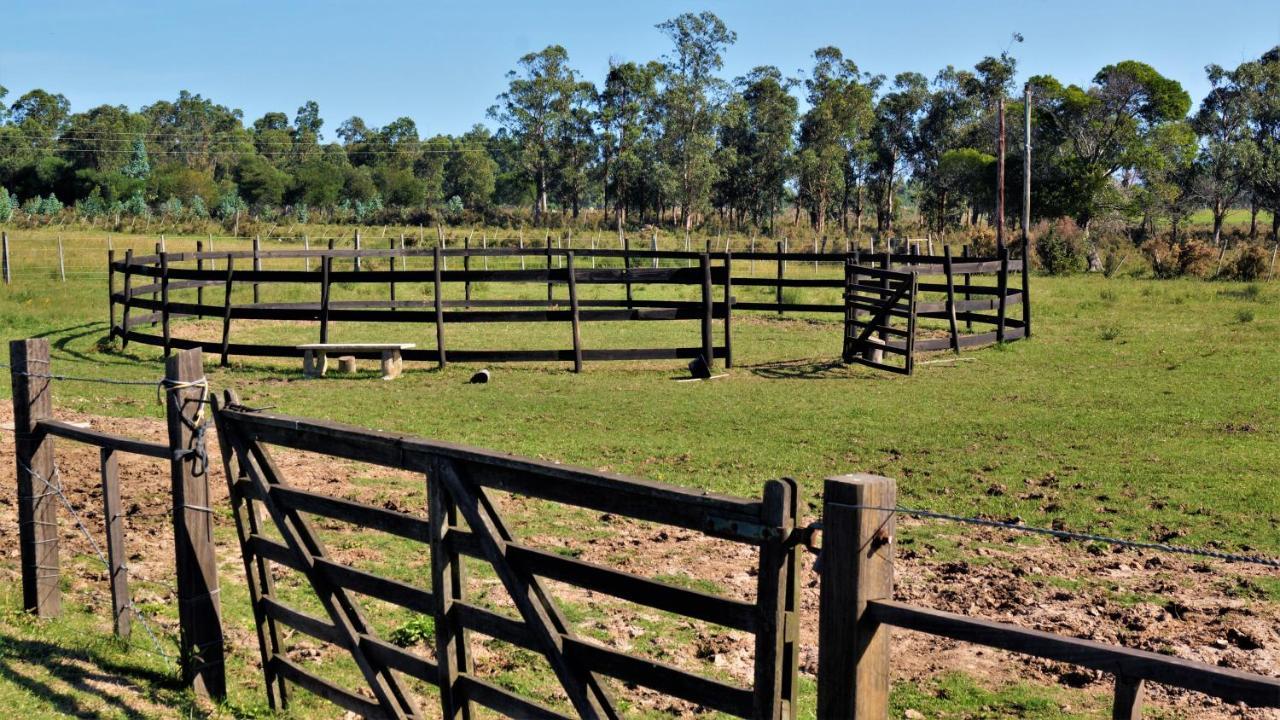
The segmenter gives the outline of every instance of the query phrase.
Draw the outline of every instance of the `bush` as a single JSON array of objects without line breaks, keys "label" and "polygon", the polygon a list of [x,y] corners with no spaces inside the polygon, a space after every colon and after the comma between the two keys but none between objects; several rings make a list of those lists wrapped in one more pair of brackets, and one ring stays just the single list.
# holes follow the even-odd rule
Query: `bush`
[{"label": "bush", "polygon": [[205,202],[202,196],[198,195],[193,195],[189,202],[189,209],[193,217],[203,219],[208,217],[208,210]]},{"label": "bush", "polygon": [[4,187],[0,187],[0,222],[6,222],[11,219],[13,211],[13,207],[9,193]]},{"label": "bush", "polygon": [[1230,276],[1236,280],[1251,282],[1259,279],[1267,272],[1269,259],[1264,249],[1256,245],[1247,245],[1236,257],[1229,270]]},{"label": "bush", "polygon": [[1211,246],[1193,239],[1185,239],[1175,242],[1167,238],[1153,238],[1142,245],[1142,250],[1150,262],[1156,278],[1168,279],[1186,276],[1207,277],[1213,270],[1215,262],[1215,251]]},{"label": "bush", "polygon": [[145,200],[141,192],[139,191],[130,196],[121,206],[121,211],[125,214],[141,217],[150,217],[150,209]]},{"label": "bush", "polygon": [[181,215],[183,208],[183,204],[179,197],[171,196],[160,205],[160,213],[167,218],[176,218]]},{"label": "bush", "polygon": [[1049,275],[1062,275],[1078,272],[1084,269],[1086,256],[1083,240],[1079,234],[1073,233],[1063,224],[1059,223],[1053,225],[1035,241],[1035,254],[1042,269]]}]

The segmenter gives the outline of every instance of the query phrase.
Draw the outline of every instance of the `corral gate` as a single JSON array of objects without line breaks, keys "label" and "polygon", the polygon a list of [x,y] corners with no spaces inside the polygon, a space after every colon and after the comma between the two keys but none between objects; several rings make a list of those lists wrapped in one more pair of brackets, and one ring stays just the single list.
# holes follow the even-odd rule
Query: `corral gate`
[{"label": "corral gate", "polygon": [[[723,496],[412,437],[250,410],[228,392],[214,410],[254,613],[270,705],[278,708],[286,703],[286,681],[365,717],[415,718],[423,715],[400,674],[438,686],[444,718],[468,717],[470,702],[520,718],[564,718],[564,714],[475,675],[468,636],[473,631],[544,655],[578,716],[611,719],[619,716],[605,677],[641,686],[737,717],[779,720],[792,717],[797,691],[797,486],[792,480],[769,481],[760,500]],[[487,491],[491,489],[691,530],[760,548],[755,601],[751,602],[696,591],[531,547],[512,535]],[[754,635],[753,684],[742,687],[582,639],[569,627],[544,579],[565,583],[652,608]],[[267,450],[268,444],[426,474],[428,519],[291,487]],[[355,569],[332,559],[306,516],[337,520],[415,541],[430,549],[430,589]],[[282,625],[347,651],[359,667],[373,699],[320,678],[287,656],[278,626]],[[357,594],[434,617],[435,659],[414,653],[380,639],[364,616]],[[488,561],[518,610],[518,619],[468,602],[461,559],[464,555]],[[272,564],[302,573],[328,618],[311,616],[282,602],[273,585]],[[264,510],[284,543],[265,536],[258,510]]]},{"label": "corral gate", "polygon": [[[845,326],[842,358],[845,363],[857,362],[874,368],[910,375],[914,366],[914,348],[916,317],[917,273],[889,270],[890,259],[887,254],[879,268],[860,265],[851,257],[845,264]],[[885,353],[900,356],[901,365],[885,361]]]}]

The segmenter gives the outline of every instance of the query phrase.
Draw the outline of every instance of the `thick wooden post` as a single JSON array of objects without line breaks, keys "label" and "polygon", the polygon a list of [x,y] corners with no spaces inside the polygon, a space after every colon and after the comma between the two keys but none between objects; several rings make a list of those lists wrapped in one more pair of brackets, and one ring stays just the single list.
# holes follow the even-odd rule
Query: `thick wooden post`
[{"label": "thick wooden post", "polygon": [[896,484],[892,479],[871,475],[849,475],[826,479],[824,486],[822,569],[820,596],[818,690],[817,717],[857,720],[885,720],[888,716],[889,689],[889,627],[875,622],[866,614],[869,600],[892,600],[895,514],[881,508],[893,508],[896,503]]},{"label": "thick wooden post", "polygon": [[701,299],[702,305],[701,332],[702,354],[709,368],[714,365],[714,354],[712,330],[713,306],[710,259],[708,254],[702,253],[699,258],[701,270]]},{"label": "thick wooden post", "polygon": [[725,349],[724,366],[727,370],[733,366],[731,323],[733,298],[732,293],[732,254],[726,249],[723,268],[725,275],[724,289],[723,293],[724,301],[724,337]]},{"label": "thick wooden post", "polygon": [[777,310],[780,317],[783,313],[783,287],[782,283],[784,274],[783,245],[781,242],[776,242],[776,258],[777,262],[776,273],[776,287],[775,285]]},{"label": "thick wooden post", "polygon": [[227,253],[226,274],[224,288],[224,300],[221,341],[220,364],[223,368],[228,365],[229,335],[231,324],[233,289],[234,259],[232,255]]},{"label": "thick wooden post", "polygon": [[[388,242],[391,253],[389,257],[389,268],[393,278],[397,268],[396,242],[394,238],[390,238]],[[394,311],[396,307],[396,281],[392,279],[389,284],[389,288],[391,308]],[[401,243],[403,243],[403,234],[401,234]]]},{"label": "thick wooden post", "polygon": [[163,353],[166,358],[171,355],[171,332],[169,302],[169,285],[168,256],[167,252],[160,252],[159,257],[160,270],[162,331],[163,343]]},{"label": "thick wooden post", "polygon": [[1112,715],[1113,720],[1141,720],[1144,692],[1144,681],[1117,674],[1115,681]]},{"label": "thick wooden post", "polygon": [[1029,237],[1031,194],[1031,103],[1032,99],[1030,82],[1024,86],[1024,149],[1023,182],[1022,233],[1022,271],[1021,275],[1022,303],[1022,311],[1024,330],[1024,337],[1029,338],[1031,334],[1031,316],[1029,296]]},{"label": "thick wooden post", "polygon": [[546,269],[548,276],[546,287],[547,291],[547,302],[549,306],[553,300],[553,284],[550,277],[552,268],[551,238],[548,233],[545,240],[545,247]]},{"label": "thick wooden post", "polygon": [[798,598],[798,547],[785,541],[795,526],[798,507],[797,486],[793,480],[773,480],[766,485],[762,505],[762,521],[764,525],[782,531],[777,539],[767,541],[761,546],[757,587],[758,626],[755,643],[756,669],[754,680],[754,718],[782,720],[784,703],[794,709],[797,690],[794,680],[798,658],[796,605]]},{"label": "thick wooden post", "polygon": [[107,253],[108,265],[108,282],[109,316],[108,337],[113,339],[116,335],[115,310],[116,309],[115,294],[115,272],[114,265],[115,255],[113,249],[109,249]]},{"label": "thick wooden post", "polygon": [[463,250],[464,250],[463,256],[464,284],[464,308],[470,308],[471,294],[470,264],[470,234],[464,238]]},{"label": "thick wooden post", "polygon": [[[154,305],[158,303],[159,297],[159,292],[154,290],[151,293],[151,299],[153,306],[151,309],[151,316],[152,318],[150,326],[154,328],[158,322],[155,318]],[[158,257],[166,252],[162,243],[155,243],[155,255]],[[151,287],[154,287],[160,283],[153,283]]]},{"label": "thick wooden post", "polygon": [[[202,257],[204,248],[203,241],[196,240],[196,270],[201,273],[204,269],[204,258]],[[204,291],[203,280],[199,280],[201,284],[197,286],[197,304],[203,305],[203,299]]]},{"label": "thick wooden post", "polygon": [[944,271],[946,280],[947,292],[946,308],[948,316],[951,345],[955,354],[960,354],[960,350],[955,303],[955,294],[953,264],[950,246],[944,245]]},{"label": "thick wooden post", "polygon": [[624,262],[623,271],[627,304],[628,309],[634,309],[633,292],[630,271],[632,265],[630,251],[630,236],[623,235],[623,258]]},{"label": "thick wooden post", "polygon": [[127,348],[129,340],[128,335],[132,292],[132,281],[131,270],[133,253],[131,248],[127,248],[125,252],[124,264],[123,295],[121,325],[120,334],[122,338],[122,349]]},{"label": "thick wooden post", "polygon": [[[252,270],[256,273],[261,270],[260,245],[260,236],[255,236],[253,241],[252,250],[253,255],[252,264]],[[258,305],[260,298],[260,291],[259,282],[255,279],[252,285],[253,293],[253,304]]]},{"label": "thick wooden post", "polygon": [[1007,295],[1008,289],[1009,253],[1007,246],[1000,244],[998,248],[998,255],[1000,263],[998,282],[998,311],[997,342],[1002,344],[1005,340]]},{"label": "thick wooden post", "polygon": [[2,271],[4,283],[7,285],[11,284],[11,261],[9,245],[9,240],[7,232],[0,232],[0,263],[2,263]]},{"label": "thick wooden post", "polygon": [[329,322],[331,289],[330,278],[332,270],[332,255],[326,254],[322,259],[321,298],[320,329],[320,343],[327,343],[329,336]]},{"label": "thick wooden post", "polygon": [[427,493],[431,539],[432,587],[436,603],[435,625],[438,683],[444,720],[466,719],[471,716],[468,699],[457,687],[458,675],[472,672],[468,632],[461,624],[458,613],[453,610],[454,603],[465,600],[466,584],[465,567],[454,544],[447,541],[449,531],[458,525],[458,508],[440,477],[441,461],[437,457],[427,478]]},{"label": "thick wooden post", "polygon": [[[963,273],[964,297],[966,302],[972,299],[972,295],[970,291],[972,283],[972,278],[969,272]],[[970,257],[970,247],[966,244],[962,249],[962,257],[966,262]],[[966,327],[967,331],[971,332],[973,328],[972,319],[966,319]]]},{"label": "thick wooden post", "polygon": [[103,516],[106,529],[106,539],[114,633],[119,637],[126,638],[130,636],[132,620],[123,530],[123,513],[120,494],[117,455],[115,450],[108,448],[100,448],[100,459],[103,505]]},{"label": "thick wooden post", "polygon": [[574,373],[581,373],[583,364],[582,357],[582,346],[580,328],[580,314],[574,257],[574,253],[570,250],[567,255],[568,288],[571,314],[572,334],[574,361]]},{"label": "thick wooden post", "polygon": [[438,366],[441,370],[447,365],[444,325],[444,307],[442,295],[442,249],[438,246],[434,249],[433,278],[434,290],[433,294],[438,360]]},{"label": "thick wooden post", "polygon": [[24,609],[44,619],[60,615],[58,505],[61,480],[55,474],[53,438],[37,431],[37,422],[52,417],[50,377],[49,355],[49,343],[47,339],[12,340],[9,345],[13,400],[19,534]]},{"label": "thick wooden post", "polygon": [[171,460],[171,479],[180,634],[180,654],[184,679],[199,694],[219,699],[225,697],[223,641],[216,558],[213,541],[213,519],[208,482],[208,463],[202,427],[207,391],[200,349],[191,349],[178,352],[167,360],[165,377],[168,436],[170,449],[184,452]]}]

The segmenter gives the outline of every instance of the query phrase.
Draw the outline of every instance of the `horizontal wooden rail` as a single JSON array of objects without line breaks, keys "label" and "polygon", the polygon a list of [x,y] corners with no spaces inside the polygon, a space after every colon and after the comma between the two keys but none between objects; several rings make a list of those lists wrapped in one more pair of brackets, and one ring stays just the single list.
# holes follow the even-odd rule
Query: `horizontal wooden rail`
[{"label": "horizontal wooden rail", "polygon": [[40,420],[37,425],[37,431],[90,445],[133,454],[167,460],[174,460],[174,452],[168,445],[131,438],[79,427],[66,422],[55,420]]},{"label": "horizontal wooden rail", "polygon": [[1270,678],[1226,668],[1145,651],[1084,640],[887,600],[869,601],[867,612],[873,621],[919,632],[1053,660],[1112,674],[1174,686],[1214,696],[1229,702],[1242,702],[1253,706],[1280,707],[1280,678]]}]

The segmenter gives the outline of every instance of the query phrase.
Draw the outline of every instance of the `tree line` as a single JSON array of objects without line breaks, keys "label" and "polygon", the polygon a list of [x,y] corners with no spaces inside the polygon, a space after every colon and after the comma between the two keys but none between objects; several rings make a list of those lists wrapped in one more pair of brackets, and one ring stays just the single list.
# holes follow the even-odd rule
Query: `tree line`
[{"label": "tree line", "polygon": [[[1000,157],[997,116],[1007,116],[1009,137],[1022,139],[1024,96],[1013,84],[1017,61],[1008,51],[983,58],[971,68],[945,67],[932,78],[910,71],[887,77],[866,72],[834,46],[814,51],[811,69],[796,79],[771,66],[758,66],[740,78],[723,78],[723,57],[737,37],[714,13],[684,14],[655,26],[672,43],[666,56],[647,62],[613,62],[598,86],[573,67],[567,49],[554,45],[520,58],[486,117],[497,130],[480,123],[461,135],[424,136],[410,117],[375,128],[356,116],[341,122],[328,139],[318,105],[308,101],[292,116],[273,111],[247,124],[242,112],[190,92],[134,110],[109,104],[72,114],[68,98],[36,88],[7,105],[0,87],[0,194],[1,221],[14,212],[55,215],[71,204],[83,216],[160,213],[237,220],[245,212],[347,220],[450,218],[527,208],[536,225],[576,220],[584,208],[603,210],[611,227],[666,223],[688,230],[713,218],[720,226],[774,232],[780,219],[807,223],[816,233],[896,232],[907,202],[930,233],[997,222],[996,174],[1004,164],[1010,188],[1022,185],[1022,142]],[[1208,66],[1209,94],[1197,109],[1179,82],[1134,59],[1105,66],[1082,88],[1045,75],[1030,78],[1032,219],[1072,218],[1086,234],[1100,219],[1123,218],[1138,237],[1168,231],[1176,240],[1191,213],[1209,207],[1217,241],[1228,210],[1243,206],[1272,212],[1271,238],[1280,230],[1280,53],[1280,46],[1233,69]],[[1016,224],[1022,202],[1016,192],[1000,221]]]}]

